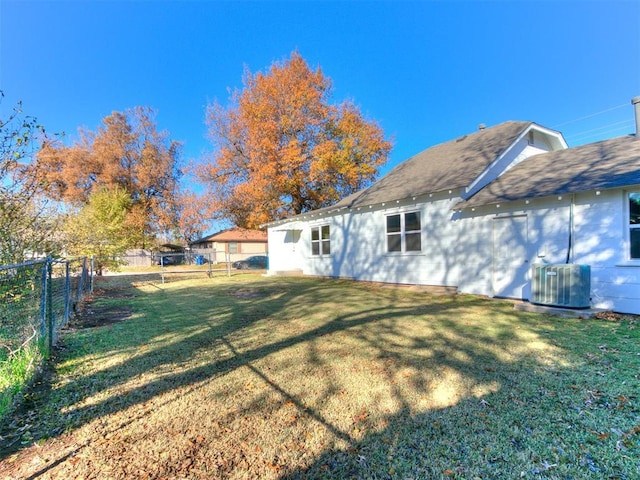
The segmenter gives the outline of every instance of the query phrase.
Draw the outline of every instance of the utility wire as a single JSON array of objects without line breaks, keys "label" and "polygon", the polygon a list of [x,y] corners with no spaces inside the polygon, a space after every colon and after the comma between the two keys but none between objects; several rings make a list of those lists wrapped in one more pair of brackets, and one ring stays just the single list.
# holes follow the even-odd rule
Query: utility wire
[{"label": "utility wire", "polygon": [[617,106],[606,109],[602,111],[591,114],[578,118],[561,123],[556,125],[550,128],[557,128],[569,124],[584,120],[590,118],[622,108],[629,105],[625,103]]},{"label": "utility wire", "polygon": [[572,135],[574,137],[579,136],[583,136],[587,135],[587,136],[593,132],[597,132],[602,130],[606,130],[612,127],[617,127],[616,130],[618,130],[623,127],[631,126],[634,122],[631,120],[623,120],[612,123],[598,127],[582,131]]},{"label": "utility wire", "polygon": [[628,122],[628,124],[615,128],[589,134],[585,134],[569,135],[566,138],[568,143],[574,144],[578,143],[581,144],[592,138],[600,139],[609,138],[616,136],[622,135],[626,133],[630,133],[630,129],[632,129],[632,124]]}]

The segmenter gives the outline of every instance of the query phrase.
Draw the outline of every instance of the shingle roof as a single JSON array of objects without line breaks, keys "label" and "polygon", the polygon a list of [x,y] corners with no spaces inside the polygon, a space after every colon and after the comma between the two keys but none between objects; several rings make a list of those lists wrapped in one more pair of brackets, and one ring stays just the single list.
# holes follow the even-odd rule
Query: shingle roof
[{"label": "shingle roof", "polygon": [[631,135],[571,148],[532,156],[505,173],[468,200],[457,204],[455,208],[461,208],[572,193],[640,184],[640,138]]},{"label": "shingle roof", "polygon": [[204,241],[233,242],[267,242],[267,235],[266,231],[258,230],[253,230],[238,228],[231,228],[199,239],[190,243],[199,243]]},{"label": "shingle roof", "polygon": [[386,175],[368,188],[347,197],[328,209],[362,206],[403,199],[424,194],[465,187],[475,180],[488,166],[508,149],[514,142],[532,123],[528,122],[509,121],[432,147],[410,158],[397,166]]}]

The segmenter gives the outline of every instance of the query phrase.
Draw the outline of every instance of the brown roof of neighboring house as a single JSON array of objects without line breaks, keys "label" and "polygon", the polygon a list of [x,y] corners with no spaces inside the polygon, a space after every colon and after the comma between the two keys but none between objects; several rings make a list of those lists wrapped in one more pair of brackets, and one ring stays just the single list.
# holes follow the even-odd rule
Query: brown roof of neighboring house
[{"label": "brown roof of neighboring house", "polygon": [[266,231],[258,230],[252,230],[235,227],[228,229],[219,232],[199,239],[190,243],[200,243],[205,241],[226,242],[255,242],[260,243],[262,242],[267,243],[267,235]]},{"label": "brown roof of neighboring house", "polygon": [[481,190],[467,201],[458,203],[455,208],[462,208],[558,195],[582,192],[591,190],[606,189],[640,184],[640,138],[631,135],[616,138],[562,150],[535,155],[517,165]]}]

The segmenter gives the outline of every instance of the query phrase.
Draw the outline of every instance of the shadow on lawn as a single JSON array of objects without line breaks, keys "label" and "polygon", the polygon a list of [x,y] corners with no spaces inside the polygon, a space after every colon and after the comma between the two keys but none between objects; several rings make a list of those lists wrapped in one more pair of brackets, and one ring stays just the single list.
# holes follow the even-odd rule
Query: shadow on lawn
[{"label": "shadow on lawn", "polygon": [[[89,396],[98,392],[90,390],[93,385],[112,388],[148,371],[167,365],[180,365],[188,362],[201,351],[223,346],[234,354],[215,362],[188,369],[181,373],[164,376],[128,391],[125,395],[109,398],[101,402],[72,409],[73,415],[71,421],[74,428],[95,418],[122,410],[178,388],[197,385],[205,381],[223,376],[240,367],[245,367],[272,354],[299,344],[315,341],[334,333],[363,326],[373,322],[392,321],[396,318],[429,313],[435,315],[450,308],[451,301],[428,307],[421,306],[397,308],[388,306],[344,314],[305,332],[255,347],[242,348],[241,352],[227,339],[269,315],[274,316],[305,297],[319,303],[331,301],[340,293],[340,288],[325,281],[297,283],[292,292],[273,298],[267,296],[246,301],[241,291],[247,287],[260,290],[260,286],[241,284],[239,295],[233,287],[223,286],[221,295],[211,297],[210,308],[214,310],[216,319],[203,329],[203,319],[209,311],[201,309],[194,310],[194,305],[202,306],[201,293],[189,293],[188,289],[170,294],[159,291],[178,313],[173,316],[162,313],[164,302],[160,304],[155,312],[147,312],[148,320],[160,317],[163,324],[157,336],[167,335],[186,338],[162,348],[151,348],[149,352],[140,354],[140,348],[153,344],[154,338],[139,330],[139,335],[125,335],[119,344],[119,349],[133,351],[130,359],[82,379],[78,384],[72,383],[62,389],[59,396],[75,400],[65,407],[79,403],[78,393]],[[90,348],[92,356],[108,356],[113,346],[100,347],[95,345]],[[385,353],[384,345],[375,345],[381,356],[394,357],[391,352]],[[478,360],[483,353],[468,351]],[[303,317],[306,306],[296,305]],[[329,425],[323,422],[340,437],[347,438]],[[75,352],[69,352],[64,358],[72,359]],[[497,359],[487,358],[482,361],[491,362]],[[276,287],[280,294],[283,287]],[[181,329],[176,335],[174,328]]]},{"label": "shadow on lawn", "polygon": [[[205,288],[159,289],[151,293],[137,292],[131,300],[135,318],[108,328],[122,328],[121,336],[115,335],[117,350],[132,353],[124,361],[60,386],[55,394],[58,404],[50,405],[50,393],[34,400],[27,421],[49,426],[49,430],[36,432],[34,440],[59,435],[62,431],[59,422],[69,431],[100,417],[114,414],[180,388],[182,396],[198,388],[204,382],[221,377],[241,367],[248,368],[267,385],[299,410],[301,416],[309,417],[329,431],[336,438],[351,445],[348,449],[327,451],[312,464],[298,470],[283,468],[283,475],[293,478],[344,478],[352,475],[370,477],[380,471],[391,477],[394,470],[427,474],[455,474],[465,455],[483,455],[478,442],[489,441],[493,435],[507,435],[507,447],[520,448],[527,431],[537,427],[515,417],[506,430],[487,429],[485,412],[494,395],[513,395],[516,402],[518,389],[503,356],[495,350],[496,339],[508,344],[518,339],[511,320],[518,315],[502,307],[490,333],[469,324],[462,329],[459,320],[447,320],[489,303],[483,299],[471,297],[433,297],[429,304],[408,304],[405,292],[400,289],[378,289],[362,286],[359,294],[385,297],[380,308],[360,308],[345,304],[343,313],[311,329],[282,335],[256,345],[254,338],[244,339],[244,330],[268,316],[274,320],[294,313],[301,318],[317,312],[316,304],[359,300],[341,296],[345,282],[316,280],[282,280],[213,284]],[[347,330],[385,367],[382,371],[400,408],[387,419],[389,426],[363,438],[325,418],[319,408],[310,407],[300,396],[278,382],[254,364],[272,354],[302,344],[307,345],[307,360],[323,363],[314,351],[315,340]],[[412,399],[394,385],[400,368],[408,368],[416,372],[414,390],[427,392],[438,390],[437,375],[424,371],[425,358],[410,352],[430,350],[438,366],[464,376],[467,382],[448,404],[427,414],[413,415]],[[439,327],[431,338],[410,338],[393,321],[401,317],[415,317],[417,321],[438,321]],[[120,394],[86,404],[83,400],[153,371],[168,370],[173,366],[184,371],[159,375]],[[80,343],[63,352],[64,361],[71,361],[86,354],[107,360],[116,348],[115,343],[97,343],[81,349]],[[415,458],[435,454],[434,449],[450,448],[451,466],[415,463]],[[188,363],[201,352],[219,348],[219,360],[193,367]],[[445,441],[449,428],[477,435],[477,442]],[[119,277],[110,288],[130,288],[145,279],[138,277]],[[315,401],[318,406],[335,394],[339,387],[329,376],[323,395]],[[76,452],[72,451],[35,474],[40,475]],[[19,450],[20,442],[16,441],[0,453],[7,455]],[[127,424],[139,421],[150,412],[145,410],[129,418]],[[491,392],[478,394],[475,386],[493,384]],[[485,462],[499,464],[502,460],[488,457]],[[109,289],[105,284],[105,298],[99,301],[109,301]],[[546,359],[530,358],[532,366]],[[135,330],[125,323],[136,322]],[[386,452],[384,456],[371,452]],[[510,393],[501,392],[506,386]]]},{"label": "shadow on lawn", "polygon": [[[116,341],[82,344],[95,337],[90,334],[69,347],[62,343],[52,361],[70,361],[88,354],[95,360],[107,360],[115,353],[131,351],[130,357],[125,361],[84,376],[57,388],[55,399],[57,403],[52,404],[50,379],[53,363],[44,366],[48,370],[33,383],[36,388],[26,394],[17,416],[1,427],[0,460],[18,451],[26,444],[57,436],[103,416],[113,414],[178,388],[188,386],[195,388],[203,381],[220,377],[249,362],[257,360],[282,349],[357,324],[366,323],[378,317],[373,313],[347,325],[347,319],[339,318],[317,329],[243,352],[242,358],[235,355],[172,375],[167,375],[127,391],[124,395],[113,396],[89,405],[82,405],[84,399],[127,382],[132,378],[163,367],[187,362],[202,351],[226,343],[225,337],[250,326],[267,315],[276,314],[301,296],[308,296],[319,302],[328,300],[335,292],[323,283],[295,281],[294,294],[279,295],[275,298],[260,295],[247,301],[246,296],[236,291],[248,288],[260,290],[263,286],[240,283],[236,287],[228,284],[210,286],[214,295],[203,301],[202,288],[194,292],[188,288],[167,293],[158,282],[157,274],[138,275],[101,278],[97,289],[100,294],[93,302],[101,304],[100,309],[88,304],[88,312],[92,317],[84,322],[90,327],[98,326],[99,321],[94,318],[96,309],[102,315],[109,315],[108,303],[112,304],[119,317],[126,302],[133,301],[133,316],[140,314],[135,307],[136,298],[148,303],[135,331],[104,318],[101,325],[116,328],[123,327],[123,333]],[[122,292],[134,292],[139,285],[150,285],[157,288],[152,294]],[[154,343],[171,336],[181,340],[154,349]],[[83,329],[76,324],[74,328],[77,332]],[[399,312],[395,315],[404,315],[407,311]],[[141,418],[130,418],[131,423]],[[145,322],[154,324],[146,328]],[[284,287],[278,287],[279,294]]]},{"label": "shadow on lawn", "polygon": [[[340,294],[340,283],[317,280],[307,281],[295,280],[277,285],[278,296],[259,296],[248,301],[241,295],[236,297],[236,289],[252,288],[258,291],[264,287],[262,281],[254,285],[247,283],[211,285],[212,295],[204,302],[202,289],[195,290],[187,288],[167,293],[157,282],[157,274],[110,277],[102,279],[98,287],[102,295],[94,301],[102,303],[110,301],[121,314],[123,302],[132,301],[135,316],[135,301],[145,302],[144,319],[136,319],[138,324],[135,331],[125,328],[117,341],[62,347],[60,356],[66,361],[89,354],[95,359],[107,358],[120,351],[131,351],[130,359],[66,384],[58,389],[56,398],[64,403],[44,408],[49,399],[48,389],[44,388],[34,395],[29,394],[24,408],[31,419],[50,411],[53,418],[43,418],[41,422],[52,427],[47,431],[35,432],[35,439],[57,435],[63,430],[76,428],[96,418],[122,410],[174,389],[222,376],[237,368],[286,348],[346,329],[385,319],[389,320],[406,315],[434,314],[449,308],[447,301],[436,306],[421,306],[398,308],[385,307],[343,315],[306,332],[243,351],[241,356],[235,355],[214,363],[190,369],[178,374],[165,376],[115,397],[111,397],[94,404],[76,407],[83,399],[124,383],[134,377],[163,366],[187,362],[201,350],[207,350],[226,341],[225,337],[242,330],[268,315],[275,315],[293,304],[302,318],[309,309],[308,302],[331,302]],[[153,348],[153,344],[166,336],[185,337],[160,349]],[[3,445],[0,455],[5,456],[20,449],[20,441],[9,445]],[[158,290],[148,294],[136,292],[135,287],[142,284],[153,285]],[[400,293],[390,289],[384,293],[391,298]],[[209,324],[203,330],[203,318],[213,317]],[[102,308],[99,313],[107,315],[109,310]],[[5,427],[4,435],[12,437]],[[61,416],[60,411],[72,412]],[[122,295],[128,291],[135,293]]]}]

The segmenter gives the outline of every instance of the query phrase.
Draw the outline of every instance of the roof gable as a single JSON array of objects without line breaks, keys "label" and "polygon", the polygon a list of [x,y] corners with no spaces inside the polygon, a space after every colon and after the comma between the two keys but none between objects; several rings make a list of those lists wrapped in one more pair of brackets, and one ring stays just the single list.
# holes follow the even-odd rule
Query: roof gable
[{"label": "roof gable", "polygon": [[447,190],[467,187],[487,168],[510,147],[532,123],[510,121],[429,148],[398,165],[385,176],[366,189],[347,197],[331,208],[362,206],[407,198]]},{"label": "roof gable", "polygon": [[[472,195],[512,166],[528,156],[526,135],[530,134],[536,138],[539,144],[537,149],[563,149],[567,147],[560,133],[550,130],[528,121],[508,121],[493,127],[487,128],[429,148],[399,164],[386,175],[367,188],[345,198],[333,205],[270,223],[272,225],[289,222],[303,216],[328,213],[340,210],[381,204],[451,190],[467,189],[462,195]],[[544,137],[547,141],[539,142]]]},{"label": "roof gable", "polygon": [[640,184],[640,139],[633,136],[624,136],[581,146],[532,156],[505,173],[468,200],[458,204],[455,208],[462,208],[557,195],[575,193],[592,190],[614,188]]},{"label": "roof gable", "polygon": [[252,230],[235,227],[221,231],[190,243],[200,243],[205,241],[212,242],[248,242],[267,243],[267,232],[260,230]]}]

